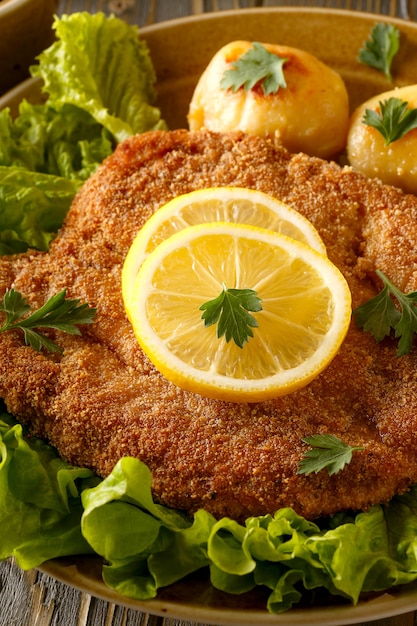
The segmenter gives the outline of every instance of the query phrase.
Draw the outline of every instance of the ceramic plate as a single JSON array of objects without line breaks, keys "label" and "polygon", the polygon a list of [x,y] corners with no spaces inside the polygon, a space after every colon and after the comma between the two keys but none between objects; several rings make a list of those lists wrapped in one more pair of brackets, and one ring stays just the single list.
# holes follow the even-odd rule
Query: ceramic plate
[{"label": "ceramic plate", "polygon": [[[417,82],[417,24],[374,15],[340,10],[277,8],[273,9],[251,9],[208,14],[161,23],[141,30],[141,36],[147,41],[158,77],[159,104],[170,128],[186,127],[186,115],[194,87],[202,71],[218,49],[230,41],[238,39],[286,44],[310,51],[341,74],[349,91],[352,110],[367,98],[392,88],[380,73],[358,62],[357,55],[375,22],[387,21],[395,24],[401,32],[401,46],[392,68],[395,79],[394,84],[400,86]],[[101,579],[101,560],[97,557],[79,557],[53,560],[44,564],[41,570],[63,582],[103,599],[160,616],[216,624],[260,625],[279,624],[298,626],[319,624],[325,626],[356,624],[404,613],[417,609],[417,584],[364,599],[355,607],[339,604],[311,609],[295,609],[281,615],[270,615],[264,610],[265,598],[260,591],[242,596],[225,595],[211,588],[206,578],[195,575],[162,591],[155,600],[140,602],[125,598],[104,586]],[[0,99],[0,107],[10,106],[14,111],[23,96],[38,102],[40,95],[39,83],[30,79]]]},{"label": "ceramic plate", "polygon": [[195,574],[159,592],[156,599],[144,601],[137,601],[122,596],[104,585],[101,578],[101,561],[98,557],[82,556],[54,559],[44,564],[40,570],[62,582],[109,602],[120,604],[127,607],[171,619],[180,619],[196,623],[229,626],[337,626],[359,624],[409,612],[417,609],[417,582],[401,588],[394,589],[387,593],[371,595],[353,607],[349,604],[340,605],[340,600],[336,598],[333,605],[302,609],[298,608],[279,614],[270,614],[264,608],[268,592],[264,593],[260,590],[237,596],[223,593],[212,588],[204,574]]}]

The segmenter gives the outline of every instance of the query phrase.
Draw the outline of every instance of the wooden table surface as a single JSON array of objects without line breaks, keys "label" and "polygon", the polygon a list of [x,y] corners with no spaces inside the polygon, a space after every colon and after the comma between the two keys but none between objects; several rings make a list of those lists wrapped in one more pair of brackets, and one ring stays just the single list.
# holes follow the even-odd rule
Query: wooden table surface
[{"label": "wooden table surface", "polygon": [[[198,623],[156,616],[102,600],[64,584],[37,570],[22,572],[11,559],[0,564],[0,626],[192,626]],[[417,0],[281,0],[275,1],[267,0],[60,0],[58,14],[67,13],[81,10],[113,12],[130,22],[143,26],[156,22],[211,11],[261,6],[304,6],[329,7],[373,12],[408,19],[417,19]],[[366,622],[367,626],[417,626],[417,611],[397,616]],[[359,626],[365,622],[355,622]],[[309,619],[305,625],[312,623]]]}]

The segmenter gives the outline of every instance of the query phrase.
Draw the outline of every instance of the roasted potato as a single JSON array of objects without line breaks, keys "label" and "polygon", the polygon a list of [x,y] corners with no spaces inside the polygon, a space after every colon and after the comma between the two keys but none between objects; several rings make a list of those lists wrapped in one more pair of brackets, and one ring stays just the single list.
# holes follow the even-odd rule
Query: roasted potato
[{"label": "roasted potato", "polygon": [[225,72],[233,67],[234,63],[255,45],[248,41],[235,41],[221,48],[214,56],[202,75],[196,87],[189,107],[188,122],[191,130],[205,128],[215,131],[229,131],[239,129],[249,133],[264,136],[275,134],[286,148],[292,152],[303,152],[309,155],[325,158],[335,157],[345,147],[349,122],[349,104],[347,90],[340,75],[309,53],[292,47],[270,44],[261,44],[267,51],[285,59],[283,69],[286,87],[279,87],[278,91],[265,95],[259,83],[247,90],[243,86],[235,91],[220,86]]},{"label": "roasted potato", "polygon": [[380,104],[385,102],[392,98],[396,98],[408,104],[407,108],[417,108],[417,84],[387,91],[368,100],[358,107],[352,114],[347,143],[347,155],[350,165],[371,178],[378,178],[385,183],[401,188],[407,192],[417,194],[417,129],[410,130],[402,137],[387,145],[384,137],[378,129],[363,122],[366,110],[376,111],[380,114]]}]

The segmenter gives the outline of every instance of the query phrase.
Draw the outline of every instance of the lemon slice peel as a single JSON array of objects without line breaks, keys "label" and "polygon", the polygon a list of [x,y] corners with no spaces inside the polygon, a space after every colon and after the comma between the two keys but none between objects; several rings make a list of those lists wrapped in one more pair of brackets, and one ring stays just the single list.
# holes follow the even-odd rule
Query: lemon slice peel
[{"label": "lemon slice peel", "polygon": [[[127,308],[139,344],[160,372],[177,386],[207,397],[235,402],[257,402],[293,392],[309,383],[329,364],[340,348],[351,321],[351,300],[349,288],[342,274],[325,256],[306,245],[281,234],[254,226],[218,222],[189,227],[171,236],[155,248],[141,264]],[[290,280],[295,267],[301,286],[307,282],[301,275],[305,271],[317,284],[313,289],[290,294],[292,320],[283,310],[279,316],[268,300],[266,285],[271,291],[277,270],[270,272],[270,285],[264,275],[260,284],[234,283],[233,287],[254,288],[262,300],[262,311],[254,314],[258,322],[254,335],[242,349],[218,338],[214,327],[204,327],[199,306],[219,293],[223,282],[246,281],[249,276],[255,275],[253,250],[260,247],[287,258],[281,265]],[[221,264],[220,275],[215,269],[224,248],[233,248],[232,242],[243,242],[243,252],[234,250],[230,269],[225,261]],[[211,267],[207,261],[210,251],[213,255]],[[241,266],[238,272],[234,266],[237,258]],[[313,292],[319,296],[310,302]],[[197,264],[193,263],[195,256],[200,257]],[[224,281],[224,270],[230,273]],[[278,294],[277,301],[286,299]],[[270,270],[271,264],[269,256],[267,262]]]},{"label": "lemon slice peel", "polygon": [[202,223],[219,222],[241,223],[271,229],[303,242],[325,255],[326,248],[318,232],[311,222],[295,209],[278,199],[258,190],[241,187],[210,187],[183,194],[172,199],[157,210],[142,227],[129,250],[122,270],[122,292],[124,301],[128,302],[134,281],[139,268],[146,257],[158,245],[167,238],[185,228]]}]

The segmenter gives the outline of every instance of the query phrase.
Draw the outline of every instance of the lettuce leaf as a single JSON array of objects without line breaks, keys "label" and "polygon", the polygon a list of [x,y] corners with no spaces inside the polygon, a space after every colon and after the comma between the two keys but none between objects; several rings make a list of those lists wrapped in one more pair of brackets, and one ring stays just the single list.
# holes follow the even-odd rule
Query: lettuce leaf
[{"label": "lettuce leaf", "polygon": [[22,569],[30,569],[51,558],[67,555],[92,553],[92,549],[82,535],[80,525],[82,510],[80,493],[86,485],[94,484],[98,481],[88,469],[75,468],[62,461],[53,448],[37,438],[28,438],[24,436],[22,426],[5,413],[0,418],[0,515],[1,525],[0,560],[13,556]]},{"label": "lettuce leaf", "polygon": [[90,114],[72,105],[66,105],[58,109],[49,104],[33,105],[24,100],[20,104],[18,117],[13,120],[8,109],[0,110],[0,165],[21,167],[31,171],[54,175],[73,180],[85,180],[96,170],[98,166],[114,149],[115,143],[110,133],[94,120]]},{"label": "lettuce leaf", "polygon": [[151,492],[151,473],[138,459],[125,458],[120,460],[109,477],[93,488],[82,493],[82,501],[85,509],[82,519],[83,534],[95,551],[105,559],[103,580],[122,594],[141,600],[154,597],[158,590],[204,567],[209,568],[211,585],[227,593],[242,594],[260,585],[271,590],[266,606],[271,613],[283,612],[301,601],[313,589],[357,603],[362,592],[380,591],[417,580],[417,487],[392,501],[389,506],[375,506],[370,511],[353,515],[343,514],[324,522],[324,528],[306,520],[287,507],[271,515],[248,518],[244,525],[225,517],[217,521],[205,510],[199,510],[192,520],[171,509],[153,503]]},{"label": "lettuce leaf", "polygon": [[48,105],[33,105],[23,100],[19,108],[19,116],[13,120],[8,109],[0,111],[0,254],[9,254],[23,252],[29,247],[45,251],[63,222],[74,196],[84,182],[114,149],[114,142],[110,134],[86,112],[71,105],[65,105],[59,111]]},{"label": "lettuce leaf", "polygon": [[72,467],[60,459],[55,449],[36,438],[26,438],[21,426],[7,414],[0,416],[0,517],[2,524],[1,560],[14,555],[22,569],[34,568],[47,559],[64,555],[95,553],[103,557],[102,577],[107,585],[123,595],[142,600],[155,597],[160,589],[200,570],[206,572],[213,587],[230,594],[243,594],[259,586],[268,591],[266,609],[272,613],[280,613],[300,604],[305,606],[311,598],[336,596],[355,605],[363,592],[378,592],[415,581],[417,577],[417,485],[385,506],[374,506],[369,511],[357,514],[342,513],[317,524],[305,519],[287,507],[274,514],[249,518],[242,524],[228,518],[217,520],[207,511],[199,510],[192,519],[183,513],[155,503],[152,496],[150,471],[140,460],[128,457],[121,459],[107,478],[101,481],[86,469]]},{"label": "lettuce leaf", "polygon": [[90,14],[85,11],[63,16],[53,24],[58,40],[38,56],[39,65],[31,67],[31,74],[42,78],[50,101],[56,106],[68,103],[86,111],[99,123],[111,132],[118,142],[134,134],[153,129],[165,129],[166,125],[160,117],[160,110],[154,106],[156,77],[147,46],[138,36],[138,27],[130,25],[114,16],[106,17],[104,13]]},{"label": "lettuce leaf", "polygon": [[154,503],[151,493],[151,475],[149,469],[136,458],[122,458],[108,477],[97,488],[82,492],[82,501],[85,510],[82,519],[82,531],[84,536],[97,553],[104,557],[103,578],[104,582],[124,595],[143,600],[156,596],[158,588],[168,585],[203,567],[208,565],[206,546],[208,533],[215,520],[206,511],[200,511],[193,521],[181,512]]},{"label": "lettuce leaf", "polygon": [[81,186],[82,182],[52,175],[32,172],[20,167],[6,167],[0,165],[0,254],[12,254],[26,251],[29,246],[41,250],[47,250],[51,241],[60,227],[75,194]]},{"label": "lettuce leaf", "polygon": [[91,176],[103,160],[113,152],[117,142],[133,134],[157,128],[166,128],[158,109],[151,104],[155,98],[155,73],[146,44],[138,39],[138,29],[113,16],[107,17],[103,14],[75,13],[56,18],[54,24],[59,39],[38,57],[40,64],[31,68],[32,75],[42,78],[47,95],[43,104],[32,104],[24,100],[20,104],[17,118],[13,120],[8,109],[0,111],[0,254],[20,253],[31,247],[47,251],[50,242],[62,222],[81,183]]}]

